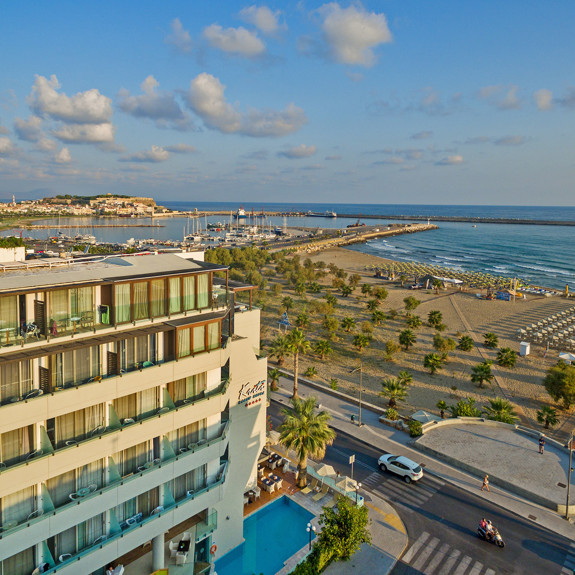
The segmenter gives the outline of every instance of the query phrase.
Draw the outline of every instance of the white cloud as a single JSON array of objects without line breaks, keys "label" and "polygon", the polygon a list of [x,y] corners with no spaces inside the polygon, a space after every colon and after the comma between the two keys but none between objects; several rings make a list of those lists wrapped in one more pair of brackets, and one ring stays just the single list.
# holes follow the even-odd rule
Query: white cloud
[{"label": "white cloud", "polygon": [[153,145],[150,150],[142,151],[129,156],[124,157],[119,159],[119,161],[124,162],[153,163],[163,162],[169,159],[169,152],[162,147]]},{"label": "white cloud", "polygon": [[506,136],[494,140],[494,144],[498,145],[509,146],[518,146],[523,144],[526,142],[526,138],[524,136],[514,135]]},{"label": "white cloud", "polygon": [[432,137],[433,133],[432,131],[421,131],[411,136],[411,139],[415,140],[428,139]]},{"label": "white cloud", "polygon": [[249,109],[247,113],[242,113],[227,101],[224,94],[225,87],[216,77],[203,72],[191,81],[190,89],[186,96],[186,100],[191,109],[200,117],[206,126],[225,133],[235,133],[255,137],[280,137],[294,132],[300,129],[307,121],[304,111],[291,103],[282,111]]},{"label": "white cloud", "polygon": [[455,165],[463,163],[463,157],[460,155],[452,155],[444,158],[435,163],[437,164],[436,165],[444,166]]},{"label": "white cloud", "polygon": [[167,146],[162,147],[169,152],[184,154],[189,153],[194,153],[197,151],[195,147],[187,144],[180,143],[175,145]]},{"label": "white cloud", "polygon": [[37,116],[31,116],[26,120],[19,118],[15,118],[14,122],[14,126],[16,134],[20,140],[31,142],[38,142],[45,136],[41,128],[43,120]]},{"label": "white cloud", "polygon": [[290,159],[298,159],[310,157],[316,154],[317,150],[316,146],[308,146],[304,144],[300,145],[277,153],[278,156],[283,157]]},{"label": "white cloud", "polygon": [[541,89],[534,92],[533,97],[538,109],[542,111],[549,110],[552,108],[552,91],[545,89]]},{"label": "white cloud", "polygon": [[182,53],[190,53],[192,50],[192,42],[191,37],[188,31],[184,29],[182,24],[179,18],[175,18],[170,25],[172,30],[170,34],[166,37],[165,42],[173,46],[178,51]]},{"label": "white cloud", "polygon": [[112,116],[112,110],[111,99],[103,95],[96,89],[78,93],[71,97],[58,92],[60,85],[56,76],[52,75],[49,80],[42,76],[37,75],[31,94],[28,98],[28,104],[36,114],[43,117],[49,116],[53,119],[70,123],[85,124],[101,124],[109,122]]},{"label": "white cloud", "polygon": [[179,130],[188,130],[193,127],[189,117],[183,112],[172,93],[166,92],[159,92],[157,89],[159,84],[151,74],[144,81],[141,85],[143,95],[133,96],[126,90],[120,90],[118,105],[122,111],[137,118],[143,118],[152,120],[160,128],[171,128]]},{"label": "white cloud", "polygon": [[217,24],[213,24],[204,29],[203,33],[211,46],[226,52],[250,58],[262,55],[266,50],[265,45],[255,34],[242,27],[224,29]]},{"label": "white cloud", "polygon": [[265,34],[273,34],[280,29],[279,18],[282,12],[278,11],[272,11],[268,6],[257,6],[253,5],[240,10],[240,17],[245,21],[253,25]]},{"label": "white cloud", "polygon": [[9,138],[5,137],[0,137],[0,156],[8,156],[12,155],[15,151],[15,148],[13,144]]},{"label": "white cloud", "polygon": [[342,159],[343,158],[339,155],[329,155],[324,158],[327,161],[337,161]]},{"label": "white cloud", "polygon": [[36,149],[43,152],[49,152],[55,150],[57,146],[56,142],[47,138],[42,138],[36,143],[35,148]]},{"label": "white cloud", "polygon": [[72,159],[71,156],[69,149],[65,147],[63,147],[54,157],[54,161],[59,164],[65,164],[70,163]]},{"label": "white cloud", "polygon": [[521,102],[517,96],[518,86],[513,85],[509,86],[495,85],[481,88],[479,91],[479,96],[480,98],[488,101],[499,109],[502,110],[510,110],[519,109],[521,106]]},{"label": "white cloud", "polygon": [[10,133],[10,131],[7,127],[0,125],[0,135],[6,135]]},{"label": "white cloud", "polygon": [[571,109],[575,108],[575,88],[569,87],[566,94],[563,98],[557,99],[557,101],[560,105]]},{"label": "white cloud", "polygon": [[380,45],[392,41],[392,36],[389,30],[386,18],[383,13],[368,12],[360,5],[353,5],[347,8],[343,8],[337,3],[333,2],[322,6],[318,11],[323,18],[322,29],[325,40],[332,58],[339,63],[369,67],[375,65],[376,57],[373,50]]},{"label": "white cloud", "polygon": [[92,143],[97,144],[110,143],[114,141],[114,137],[115,127],[108,122],[103,124],[75,124],[65,125],[54,131],[53,135],[60,140],[69,143]]}]

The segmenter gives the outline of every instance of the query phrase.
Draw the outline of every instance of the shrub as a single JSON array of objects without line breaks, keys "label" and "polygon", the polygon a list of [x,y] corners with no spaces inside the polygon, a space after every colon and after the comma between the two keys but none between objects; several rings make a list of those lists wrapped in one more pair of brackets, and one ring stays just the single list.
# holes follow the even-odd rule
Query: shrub
[{"label": "shrub", "polygon": [[24,247],[25,245],[22,239],[18,237],[11,236],[9,237],[4,237],[0,238],[0,248],[7,248]]},{"label": "shrub", "polygon": [[415,420],[411,420],[408,422],[409,432],[411,437],[417,437],[422,435],[422,426],[421,422]]},{"label": "shrub", "polygon": [[317,375],[317,371],[315,367],[311,366],[307,368],[308,369],[304,372],[304,376],[312,378]]},{"label": "shrub", "polygon": [[337,391],[338,389],[338,379],[334,378],[333,377],[330,381],[330,385],[331,389]]},{"label": "shrub", "polygon": [[385,417],[390,420],[395,421],[399,419],[399,415],[396,409],[392,408],[388,408],[385,413]]}]

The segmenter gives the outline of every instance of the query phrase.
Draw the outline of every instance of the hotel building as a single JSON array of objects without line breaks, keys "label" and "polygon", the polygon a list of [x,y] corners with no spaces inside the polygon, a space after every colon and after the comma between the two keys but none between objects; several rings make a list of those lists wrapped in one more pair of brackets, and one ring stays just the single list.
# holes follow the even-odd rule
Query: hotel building
[{"label": "hotel building", "polygon": [[55,573],[66,575],[101,574],[107,565],[142,547],[152,550],[154,570],[164,566],[164,533],[190,532],[192,540],[187,562],[195,562],[194,572],[209,572],[210,563],[243,541],[243,496],[246,486],[255,478],[257,458],[265,442],[265,421],[267,362],[259,353],[260,313],[251,307],[251,287],[229,282],[226,268],[201,261],[202,254],[148,255],[98,257],[88,261],[43,261],[0,265],[0,575]]}]

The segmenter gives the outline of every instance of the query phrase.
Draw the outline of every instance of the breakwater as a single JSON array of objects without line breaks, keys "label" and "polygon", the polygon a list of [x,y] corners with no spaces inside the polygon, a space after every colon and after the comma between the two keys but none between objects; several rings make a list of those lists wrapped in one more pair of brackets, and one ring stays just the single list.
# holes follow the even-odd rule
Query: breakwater
[{"label": "breakwater", "polygon": [[[156,224],[90,224],[86,227],[93,228],[150,228],[165,227],[164,225]],[[77,223],[72,225],[70,224],[55,225],[49,224],[42,225],[26,224],[19,227],[27,229],[74,229],[81,227]]]}]

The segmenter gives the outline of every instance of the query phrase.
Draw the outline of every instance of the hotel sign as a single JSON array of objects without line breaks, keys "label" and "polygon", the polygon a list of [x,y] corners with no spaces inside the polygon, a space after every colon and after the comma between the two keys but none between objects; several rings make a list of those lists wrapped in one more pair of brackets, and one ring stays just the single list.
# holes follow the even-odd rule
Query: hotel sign
[{"label": "hotel sign", "polygon": [[266,392],[266,380],[262,380],[255,384],[247,383],[240,388],[238,396],[238,404],[245,404],[246,407],[261,402]]}]

